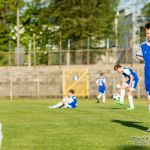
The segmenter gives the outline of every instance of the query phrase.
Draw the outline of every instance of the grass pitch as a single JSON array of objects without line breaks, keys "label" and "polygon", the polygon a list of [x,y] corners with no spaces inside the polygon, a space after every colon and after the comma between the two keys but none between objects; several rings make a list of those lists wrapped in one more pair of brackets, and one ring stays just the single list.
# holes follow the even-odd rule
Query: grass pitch
[{"label": "grass pitch", "polygon": [[150,133],[144,131],[150,127],[150,113],[148,113],[147,104],[147,100],[135,100],[135,104],[136,108],[134,111],[128,111],[125,109],[128,105],[127,100],[125,106],[120,106],[115,104],[113,100],[109,100],[104,104],[97,104],[96,101],[90,100],[78,100],[78,109],[48,109],[48,106],[54,104],[59,101],[37,100],[0,100],[0,121],[3,125],[3,141],[2,150],[135,150],[150,150]]}]

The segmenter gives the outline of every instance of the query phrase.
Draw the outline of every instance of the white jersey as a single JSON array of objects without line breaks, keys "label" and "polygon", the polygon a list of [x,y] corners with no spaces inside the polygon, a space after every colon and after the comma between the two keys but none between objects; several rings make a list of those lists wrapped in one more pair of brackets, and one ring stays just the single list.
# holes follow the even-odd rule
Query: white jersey
[{"label": "white jersey", "polygon": [[106,79],[104,77],[100,77],[100,78],[96,80],[96,84],[99,86],[104,86],[106,82]]}]

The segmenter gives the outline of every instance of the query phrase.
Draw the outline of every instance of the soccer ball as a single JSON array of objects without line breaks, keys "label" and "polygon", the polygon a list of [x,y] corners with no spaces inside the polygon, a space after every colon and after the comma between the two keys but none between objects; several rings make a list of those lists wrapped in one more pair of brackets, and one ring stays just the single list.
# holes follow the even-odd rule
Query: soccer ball
[{"label": "soccer ball", "polygon": [[113,98],[115,101],[120,100],[120,94],[118,93],[114,93],[113,96]]}]

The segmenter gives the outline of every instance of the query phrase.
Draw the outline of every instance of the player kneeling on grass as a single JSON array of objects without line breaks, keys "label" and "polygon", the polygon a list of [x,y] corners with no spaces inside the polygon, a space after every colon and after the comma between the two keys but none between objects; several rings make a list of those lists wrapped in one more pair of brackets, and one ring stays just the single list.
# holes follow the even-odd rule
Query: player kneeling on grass
[{"label": "player kneeling on grass", "polygon": [[123,104],[124,103],[125,89],[128,89],[128,98],[130,106],[131,107],[127,109],[129,110],[133,110],[134,109],[133,96],[133,90],[134,92],[138,82],[138,77],[136,73],[130,68],[126,67],[123,67],[119,64],[118,64],[114,66],[114,70],[117,71],[117,72],[122,74],[123,80],[122,85],[120,89],[120,104]]},{"label": "player kneeling on grass", "polygon": [[102,102],[105,103],[105,99],[106,95],[105,97],[106,85],[105,87],[106,80],[103,75],[104,75],[104,73],[100,73],[100,75],[99,79],[96,80],[96,83],[98,87],[98,91],[99,93],[97,97],[97,103],[101,102],[100,101],[100,98],[103,97],[103,98]]},{"label": "player kneeling on grass", "polygon": [[74,95],[74,89],[73,91],[72,89],[68,91],[68,96],[63,98],[63,100],[59,103],[55,105],[47,107],[50,108],[76,108],[77,104],[77,99]]}]

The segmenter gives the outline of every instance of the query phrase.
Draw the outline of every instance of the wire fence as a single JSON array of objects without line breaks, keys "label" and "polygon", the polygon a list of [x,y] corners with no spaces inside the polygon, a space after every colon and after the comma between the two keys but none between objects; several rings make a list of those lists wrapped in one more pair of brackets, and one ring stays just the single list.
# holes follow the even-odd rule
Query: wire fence
[{"label": "wire fence", "polygon": [[39,51],[15,52],[11,52],[13,51],[6,52],[0,51],[0,66],[30,66],[49,65],[70,65],[89,64],[95,64],[99,63],[106,64],[113,64],[117,62],[126,63],[133,63],[133,54],[132,50],[128,49],[124,50],[119,50],[115,48],[113,49],[107,49],[87,50],[68,50],[44,51]]}]

